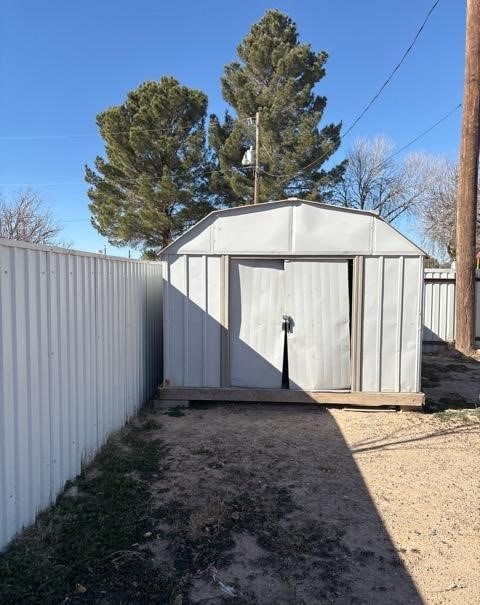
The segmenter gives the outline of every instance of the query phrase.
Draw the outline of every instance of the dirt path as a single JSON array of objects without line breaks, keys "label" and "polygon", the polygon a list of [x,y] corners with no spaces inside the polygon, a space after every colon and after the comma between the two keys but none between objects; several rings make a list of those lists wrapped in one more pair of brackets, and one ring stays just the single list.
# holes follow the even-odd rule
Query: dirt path
[{"label": "dirt path", "polygon": [[201,409],[187,409],[184,416],[155,415],[163,427],[151,434],[165,442],[170,449],[165,473],[152,487],[156,514],[161,521],[149,545],[163,573],[184,573],[189,582],[190,603],[313,604],[443,605],[477,605],[480,592],[478,474],[480,423],[444,423],[432,416],[410,413],[328,411],[309,406],[223,405]]}]

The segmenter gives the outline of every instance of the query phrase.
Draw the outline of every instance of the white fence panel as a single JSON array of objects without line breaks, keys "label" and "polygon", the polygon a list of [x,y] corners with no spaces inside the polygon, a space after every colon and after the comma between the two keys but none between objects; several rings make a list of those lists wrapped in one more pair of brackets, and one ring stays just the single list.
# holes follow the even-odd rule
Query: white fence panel
[{"label": "white fence panel", "polygon": [[[450,343],[455,342],[455,284],[456,274],[454,269],[425,269],[424,279],[423,332],[423,352],[436,352],[441,350]],[[476,338],[477,346],[480,346],[480,271],[476,271]]]},{"label": "white fence panel", "polygon": [[19,530],[33,522],[37,512],[51,503],[67,481],[80,473],[82,463],[94,454],[112,432],[121,428],[125,422],[155,391],[162,378],[162,292],[161,265],[0,240],[0,549],[4,547]]}]

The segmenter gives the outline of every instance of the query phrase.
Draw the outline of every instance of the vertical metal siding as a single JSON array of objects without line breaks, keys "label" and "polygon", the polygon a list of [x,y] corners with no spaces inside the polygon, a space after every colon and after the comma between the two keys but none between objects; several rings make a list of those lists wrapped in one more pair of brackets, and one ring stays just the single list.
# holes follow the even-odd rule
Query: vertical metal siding
[{"label": "vertical metal siding", "polygon": [[[423,330],[424,352],[436,352],[444,349],[445,344],[455,342],[455,285],[456,273],[454,269],[425,269],[424,275],[425,282],[424,291],[423,318],[424,316]],[[480,271],[476,271],[476,332],[477,346],[480,346]]]},{"label": "vertical metal siding", "polygon": [[230,382],[228,386],[258,388],[281,388],[282,380],[283,344],[282,317],[286,310],[284,264],[283,259],[243,260],[232,259],[230,279],[229,330],[230,372]]},{"label": "vertical metal siding", "polygon": [[363,334],[362,353],[362,391],[399,392],[418,392],[420,388],[419,366],[420,358],[422,275],[423,262],[421,257],[381,256],[379,257],[366,257],[364,264],[364,293],[362,330]]},{"label": "vertical metal siding", "polygon": [[[421,311],[423,262],[420,256],[387,256],[365,257],[364,270],[361,369],[361,390],[376,392],[419,392],[419,382]],[[224,295],[221,284],[221,257],[197,254],[179,255],[166,255],[164,261],[164,347],[165,379],[170,386],[203,387],[220,387],[221,315],[221,302]],[[246,305],[260,304],[257,300]]]},{"label": "vertical metal siding", "polygon": [[173,386],[206,387],[220,387],[221,311],[221,273],[222,267],[219,256],[195,255],[168,255],[163,262],[164,340],[164,383]]},{"label": "vertical metal siding", "polygon": [[162,365],[162,284],[160,263],[144,263],[60,250],[1,240],[0,249],[0,549],[22,528],[33,522],[37,512],[51,503],[66,481],[80,472],[82,462],[94,454],[112,431],[119,429],[144,401],[153,394],[161,379]]},{"label": "vertical metal siding", "polygon": [[290,388],[312,391],[342,389],[350,389],[351,383],[348,276],[348,260],[300,260],[292,259],[285,263],[286,271],[286,311],[294,320],[293,332],[288,337]]},{"label": "vertical metal siding", "polygon": [[[424,343],[423,348],[425,352],[433,352],[442,349],[441,343],[453,342],[455,337],[455,271],[449,270],[425,270],[424,303],[424,318],[423,337]],[[432,344],[436,341],[440,342],[439,345]]]},{"label": "vertical metal siding", "polygon": [[422,316],[423,284],[423,257],[404,257],[404,281],[402,305],[404,309],[402,323],[402,343],[400,385],[400,392],[417,392],[421,390]]}]

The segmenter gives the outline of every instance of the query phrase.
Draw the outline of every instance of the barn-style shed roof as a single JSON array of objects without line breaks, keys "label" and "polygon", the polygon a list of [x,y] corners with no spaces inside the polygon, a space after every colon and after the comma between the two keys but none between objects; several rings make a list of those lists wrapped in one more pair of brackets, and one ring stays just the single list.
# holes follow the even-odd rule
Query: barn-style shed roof
[{"label": "barn-style shed roof", "polygon": [[423,251],[390,225],[371,212],[345,208],[292,198],[285,200],[232,208],[212,212],[163,250],[162,254],[200,254],[293,255],[336,255],[341,256],[364,255],[400,255],[413,256],[424,255]]}]

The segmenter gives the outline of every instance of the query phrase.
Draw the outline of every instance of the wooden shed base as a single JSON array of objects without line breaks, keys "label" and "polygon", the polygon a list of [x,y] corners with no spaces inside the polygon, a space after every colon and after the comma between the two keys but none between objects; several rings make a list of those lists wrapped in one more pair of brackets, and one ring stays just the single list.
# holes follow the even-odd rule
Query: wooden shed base
[{"label": "wooden shed base", "polygon": [[422,408],[425,397],[423,393],[387,393],[365,392],[341,392],[337,391],[325,392],[312,392],[283,389],[216,388],[181,388],[167,387],[158,389],[158,399],[173,401],[224,401],[247,402],[292,403],[310,403],[322,405],[340,405],[360,407],[372,407],[395,406],[405,410],[417,410]]}]

